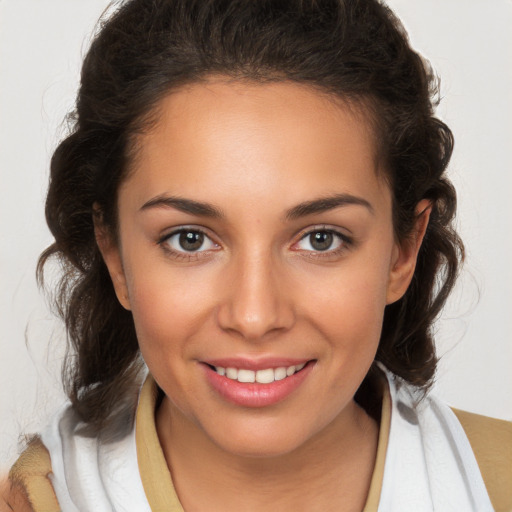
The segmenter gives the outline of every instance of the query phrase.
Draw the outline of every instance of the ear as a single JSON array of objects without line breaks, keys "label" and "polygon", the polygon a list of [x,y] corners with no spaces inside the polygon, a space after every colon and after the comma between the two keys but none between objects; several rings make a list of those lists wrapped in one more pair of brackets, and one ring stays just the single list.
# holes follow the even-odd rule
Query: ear
[{"label": "ear", "polygon": [[405,293],[413,277],[416,265],[417,258],[428,224],[432,208],[431,200],[423,199],[417,204],[415,212],[416,217],[412,233],[402,242],[396,244],[393,256],[388,285],[387,296],[387,304],[390,304],[400,299]]},{"label": "ear", "polygon": [[118,242],[114,239],[109,229],[104,225],[101,212],[95,204],[94,209],[94,227],[96,242],[106,265],[112,281],[116,295],[121,305],[127,310],[131,310],[126,279],[122,261],[121,254]]}]

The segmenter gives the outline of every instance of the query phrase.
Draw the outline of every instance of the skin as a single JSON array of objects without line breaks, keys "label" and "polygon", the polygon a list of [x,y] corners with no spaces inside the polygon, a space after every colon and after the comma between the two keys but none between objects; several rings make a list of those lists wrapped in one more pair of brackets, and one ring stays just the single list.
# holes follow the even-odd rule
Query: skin
[{"label": "skin", "polygon": [[31,506],[25,491],[24,491],[23,486],[14,484],[9,480],[7,474],[0,478],[0,512],[33,512],[33,508]]},{"label": "skin", "polygon": [[[368,492],[377,447],[378,425],[352,399],[373,361],[379,341],[384,307],[402,297],[413,275],[416,257],[428,220],[428,203],[420,203],[417,211],[424,211],[408,243],[398,244],[393,231],[390,191],[377,164],[374,134],[364,115],[356,108],[303,85],[287,82],[268,84],[229,82],[221,77],[175,90],[159,105],[159,121],[138,139],[140,150],[132,169],[119,191],[119,244],[112,241],[103,227],[97,225],[97,239],[122,306],[132,311],[142,354],[165,397],[156,414],[157,431],[180,499],[186,510],[293,510],[362,510]],[[291,357],[311,361],[312,368],[303,383],[285,399],[269,407],[241,407],[224,399],[207,383],[203,361],[223,357]],[[164,238],[181,227],[205,231],[206,243],[196,252],[182,250],[177,236]],[[297,205],[336,195],[351,196],[354,200],[320,211],[291,216]],[[215,217],[182,211],[162,198],[183,198],[211,205],[221,216]],[[329,250],[315,250],[308,232],[336,232]]]}]

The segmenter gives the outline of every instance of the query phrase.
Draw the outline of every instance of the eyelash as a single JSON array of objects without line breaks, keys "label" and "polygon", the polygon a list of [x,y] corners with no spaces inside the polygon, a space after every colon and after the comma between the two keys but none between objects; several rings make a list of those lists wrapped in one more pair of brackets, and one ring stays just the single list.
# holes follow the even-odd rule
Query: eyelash
[{"label": "eyelash", "polygon": [[[293,250],[307,254],[307,257],[318,259],[325,258],[335,258],[351,248],[354,244],[354,240],[346,235],[332,228],[325,226],[316,226],[303,231],[299,236],[299,240],[292,245]],[[189,227],[185,226],[174,230],[161,237],[157,242],[167,254],[171,255],[174,259],[178,259],[184,261],[196,261],[210,253],[212,249],[200,250],[194,251],[178,250],[174,249],[170,246],[169,242],[174,236],[186,233],[202,234],[204,238],[201,247],[207,239],[215,247],[214,251],[220,246],[202,229],[198,227]],[[323,233],[332,235],[339,240],[340,245],[334,249],[316,250],[293,249],[293,247],[316,233]]]},{"label": "eyelash", "polygon": [[316,259],[328,258],[332,259],[337,257],[354,246],[354,239],[335,229],[323,225],[305,229],[299,236],[299,240],[292,245],[295,246],[304,240],[316,233],[324,233],[329,234],[338,239],[340,243],[339,247],[334,249],[318,250],[308,250],[294,249],[303,252],[309,257]]},{"label": "eyelash", "polygon": [[171,255],[175,259],[186,261],[196,261],[210,253],[211,249],[199,251],[200,250],[195,251],[177,250],[172,248],[169,243],[172,237],[186,233],[192,233],[204,235],[204,241],[209,240],[212,245],[219,247],[217,243],[213,241],[211,237],[202,229],[198,227],[189,227],[185,226],[174,230],[173,231],[162,236],[157,242],[167,254]]}]

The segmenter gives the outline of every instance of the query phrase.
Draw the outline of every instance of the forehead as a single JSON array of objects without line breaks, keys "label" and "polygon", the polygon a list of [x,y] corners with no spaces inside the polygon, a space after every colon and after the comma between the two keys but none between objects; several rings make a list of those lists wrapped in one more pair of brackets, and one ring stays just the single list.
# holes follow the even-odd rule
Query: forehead
[{"label": "forehead", "polygon": [[259,198],[265,202],[278,198],[283,202],[300,202],[308,199],[308,195],[327,195],[335,193],[380,193],[388,187],[379,176],[376,145],[372,124],[362,107],[319,91],[310,86],[287,81],[263,84],[213,79],[206,82],[191,84],[172,92],[161,101],[156,112],[156,120],[137,140],[138,151],[131,173],[122,188],[131,187],[142,203],[150,196],[168,193],[211,202],[222,201],[234,194]]}]

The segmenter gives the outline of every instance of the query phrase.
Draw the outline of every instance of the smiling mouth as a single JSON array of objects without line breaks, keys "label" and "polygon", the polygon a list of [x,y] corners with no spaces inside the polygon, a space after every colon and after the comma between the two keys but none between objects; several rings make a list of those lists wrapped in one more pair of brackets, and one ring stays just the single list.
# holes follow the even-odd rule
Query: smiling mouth
[{"label": "smiling mouth", "polygon": [[232,367],[226,367],[207,365],[219,375],[241,383],[249,383],[270,384],[276,381],[283,380],[301,371],[306,366],[307,362],[297,365],[285,366],[274,368],[261,369],[256,371],[248,369],[240,369]]},{"label": "smiling mouth", "polygon": [[205,376],[208,383],[222,398],[238,406],[253,408],[260,408],[274,405],[284,400],[298,389],[311,373],[317,361],[313,360],[269,360],[265,362],[261,361],[257,362],[248,360],[227,359],[202,363],[206,371]]}]

